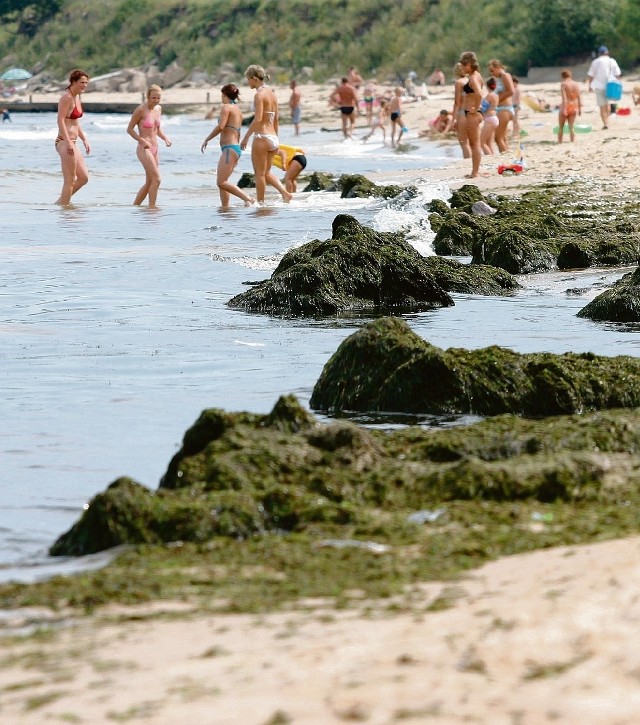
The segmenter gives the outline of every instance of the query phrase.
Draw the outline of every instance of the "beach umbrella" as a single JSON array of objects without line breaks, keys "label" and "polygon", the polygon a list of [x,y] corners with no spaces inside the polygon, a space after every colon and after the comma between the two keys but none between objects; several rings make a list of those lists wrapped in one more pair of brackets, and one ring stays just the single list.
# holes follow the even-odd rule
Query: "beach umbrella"
[{"label": "beach umbrella", "polygon": [[11,68],[0,75],[0,80],[7,81],[13,81],[26,80],[32,77],[31,73],[25,69],[21,68]]}]

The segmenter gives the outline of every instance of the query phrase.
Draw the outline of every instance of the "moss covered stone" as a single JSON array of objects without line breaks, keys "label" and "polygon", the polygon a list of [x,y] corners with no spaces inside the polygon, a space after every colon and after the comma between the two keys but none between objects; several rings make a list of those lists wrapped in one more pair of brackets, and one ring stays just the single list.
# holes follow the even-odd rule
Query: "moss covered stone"
[{"label": "moss covered stone", "polygon": [[391,233],[376,232],[348,215],[338,215],[333,222],[332,238],[324,241],[315,240],[287,252],[269,280],[253,284],[250,290],[230,299],[229,306],[267,314],[292,316],[299,315],[320,316],[355,310],[385,310],[389,311],[428,309],[453,305],[453,301],[446,292],[495,295],[508,293],[520,287],[514,277],[502,270],[485,265],[464,265],[459,262],[420,255],[401,232]]},{"label": "moss covered stone", "polygon": [[238,182],[238,188],[255,188],[255,177],[253,173],[248,172],[244,172],[241,176]]},{"label": "moss covered stone", "polygon": [[[591,503],[601,507],[638,496],[640,477],[640,413],[636,410],[620,410],[533,420],[506,415],[451,429],[426,429],[414,427],[391,431],[369,430],[344,420],[322,425],[291,396],[285,396],[268,415],[207,410],[185,434],[181,450],[173,458],[157,492],[122,477],[93,498],[77,523],[50,548],[53,555],[81,555],[123,544],[158,544],[174,542],[254,541],[269,536],[304,536],[306,542],[350,538],[391,539],[409,545],[418,530],[406,523],[408,513],[458,501],[517,502],[521,501]],[[450,529],[441,543],[449,551],[452,537],[459,539],[467,524]],[[295,549],[295,538],[286,556],[311,557],[309,548]],[[458,546],[474,545],[465,535]],[[478,545],[480,535],[476,527],[472,540]],[[278,548],[273,538],[268,547]]]},{"label": "moss covered stone", "polygon": [[626,356],[607,358],[587,353],[558,355],[547,353],[521,354],[496,346],[471,351],[453,348],[445,351],[428,343],[413,332],[405,321],[397,318],[381,318],[368,324],[345,340],[327,363],[314,388],[310,403],[313,409],[328,411],[379,411],[421,413],[473,413],[483,415],[494,415],[507,412],[535,416],[575,413],[589,410],[640,405],[640,359]]},{"label": "moss covered stone", "polygon": [[336,186],[341,192],[341,198],[358,198],[377,197],[387,199],[395,198],[401,195],[408,197],[412,197],[416,195],[416,190],[414,186],[405,187],[397,185],[378,185],[368,179],[364,176],[359,174],[343,175],[336,181]]},{"label": "moss covered stone", "polygon": [[335,183],[335,179],[333,175],[321,172],[313,172],[309,177],[308,184],[304,187],[303,192],[312,192],[333,190],[332,189]]},{"label": "moss covered stone", "polygon": [[625,274],[614,286],[599,295],[578,312],[578,317],[596,320],[622,322],[633,322],[640,321],[640,268],[631,273]]},{"label": "moss covered stone", "polygon": [[[596,197],[578,184],[542,186],[516,197],[493,196],[484,200],[476,187],[467,185],[450,199],[450,208],[444,209],[441,202],[430,206],[430,223],[435,234],[434,249],[438,254],[472,255],[472,261],[500,267],[514,274],[525,274],[559,268],[563,269],[599,265],[637,264],[640,245],[640,219],[635,198],[612,201],[602,196]],[[474,216],[471,212],[472,203],[479,200],[485,201],[497,210],[493,216]]]},{"label": "moss covered stone", "polygon": [[329,315],[352,310],[390,310],[431,309],[453,305],[453,300],[437,283],[423,257],[409,244],[401,233],[380,233],[362,225],[350,215],[339,215],[334,219],[331,239],[320,241],[316,240],[289,251],[283,258],[269,280],[258,284],[227,302],[231,307],[277,315],[299,315],[316,316]]}]

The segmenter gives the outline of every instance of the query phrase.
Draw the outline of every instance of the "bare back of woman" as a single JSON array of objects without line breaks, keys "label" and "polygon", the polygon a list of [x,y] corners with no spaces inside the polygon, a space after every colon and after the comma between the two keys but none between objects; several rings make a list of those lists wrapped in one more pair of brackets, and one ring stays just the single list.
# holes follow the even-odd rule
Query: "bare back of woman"
[{"label": "bare back of woman", "polygon": [[277,99],[273,90],[266,86],[265,81],[268,77],[262,66],[250,65],[245,72],[245,76],[251,88],[256,90],[254,105],[255,111],[253,120],[240,144],[242,149],[246,148],[250,135],[254,136],[252,147],[252,162],[254,170],[257,200],[261,204],[265,202],[266,188],[267,183],[277,189],[286,203],[292,199],[292,194],[288,191],[271,171],[273,157],[279,146],[278,131],[278,124],[279,120]]}]

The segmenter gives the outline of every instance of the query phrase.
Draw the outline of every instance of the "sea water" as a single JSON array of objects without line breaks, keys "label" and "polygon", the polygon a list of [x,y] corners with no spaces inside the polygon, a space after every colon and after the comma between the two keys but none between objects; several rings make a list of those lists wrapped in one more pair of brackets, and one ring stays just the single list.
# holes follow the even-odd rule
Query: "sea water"
[{"label": "sea water", "polygon": [[[429,169],[446,166],[458,154],[457,149],[410,138],[400,153],[377,141],[343,140],[340,133],[311,129],[296,137],[284,126],[281,141],[305,149],[309,163],[306,172],[375,174],[378,183],[397,181],[407,169],[418,175],[418,197],[401,203],[372,199],[341,199],[336,192],[299,193],[288,206],[270,189],[266,208],[245,208],[240,201],[229,210],[221,211],[215,186],[216,144],[201,155],[200,146],[213,123],[184,115],[165,118],[162,126],[174,145],[160,148],[162,179],[158,210],[131,207],[144,176],[131,138],[126,135],[127,116],[86,114],[82,122],[92,148],[87,161],[91,179],[68,210],[55,206],[61,183],[54,114],[17,114],[0,128],[0,252],[0,360],[2,367],[0,450],[0,580],[29,580],[78,567],[75,560],[49,559],[46,548],[79,517],[88,500],[119,476],[127,475],[154,489],[186,431],[205,407],[267,413],[281,394],[294,393],[305,406],[323,366],[339,343],[370,318],[344,315],[323,319],[282,319],[228,309],[226,301],[247,288],[244,283],[268,278],[285,251],[313,239],[329,239],[334,215],[344,212],[381,231],[404,229],[421,254],[433,254],[425,204],[433,198],[449,199],[449,186],[429,180]],[[520,352],[592,351],[602,355],[640,354],[637,326],[595,323],[577,318],[575,313],[627,269],[597,269],[523,277],[524,289],[511,297],[454,296],[455,307],[405,316],[414,331],[437,346],[475,348],[497,343]],[[374,426],[456,424],[469,418],[358,416],[359,422]],[[244,154],[232,179],[251,169],[249,154]],[[100,557],[79,564],[101,564]]]}]

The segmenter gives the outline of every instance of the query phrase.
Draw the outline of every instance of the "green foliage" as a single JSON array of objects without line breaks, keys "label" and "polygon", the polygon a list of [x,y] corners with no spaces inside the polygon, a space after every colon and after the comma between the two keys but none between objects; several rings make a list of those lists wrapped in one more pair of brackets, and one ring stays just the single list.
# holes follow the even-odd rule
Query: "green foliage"
[{"label": "green foliage", "polygon": [[587,0],[475,0],[309,0],[105,0],[99,3],[87,3],[83,0],[0,0],[0,14],[16,25],[0,33],[0,57],[13,52],[27,68],[48,57],[48,70],[62,77],[73,66],[84,67],[94,75],[127,65],[138,66],[153,62],[163,68],[175,60],[189,70],[196,68],[211,71],[230,63],[239,74],[252,61],[280,69],[282,75],[295,75],[304,67],[311,67],[316,81],[342,74],[349,65],[356,65],[364,75],[375,75],[385,79],[403,78],[412,69],[423,79],[437,66],[449,71],[463,50],[476,50],[483,66],[491,57],[497,57],[517,72],[525,72],[528,63],[556,65],[577,57],[587,57],[602,41],[608,44],[619,61],[632,65],[640,56],[640,0],[602,0],[596,5]]}]

